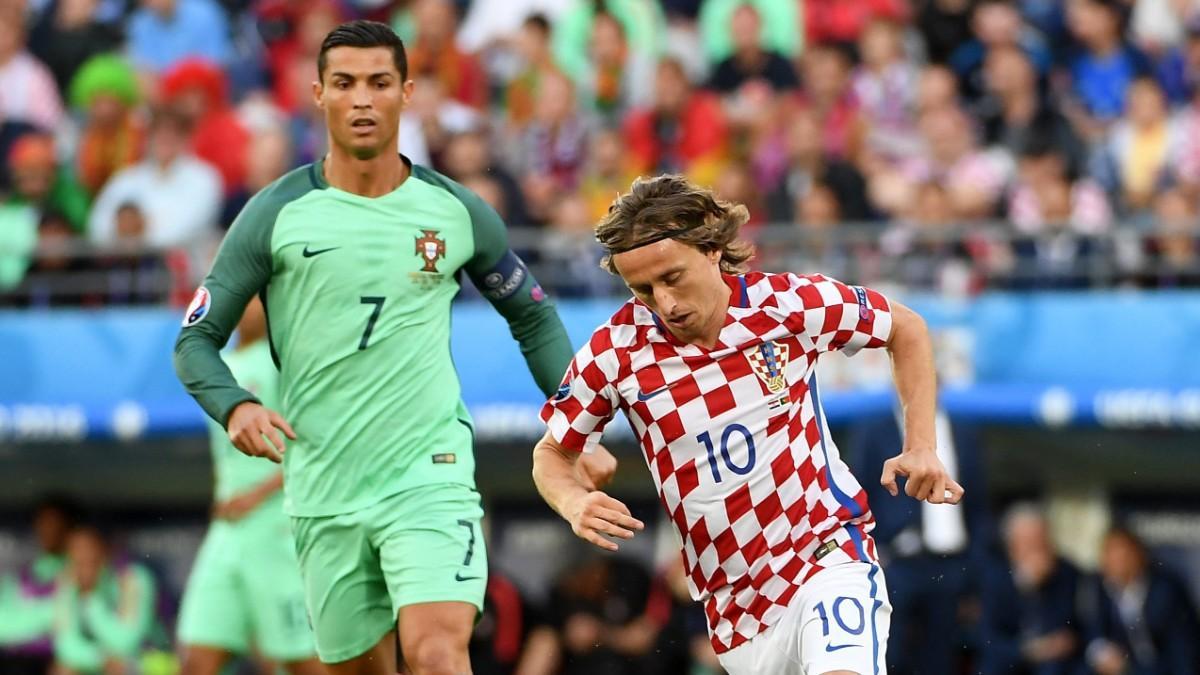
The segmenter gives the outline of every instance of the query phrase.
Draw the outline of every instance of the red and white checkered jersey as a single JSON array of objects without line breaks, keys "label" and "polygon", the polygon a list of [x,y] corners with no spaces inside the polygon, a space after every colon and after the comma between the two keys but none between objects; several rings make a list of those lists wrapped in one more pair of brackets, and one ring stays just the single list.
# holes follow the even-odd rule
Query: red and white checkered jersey
[{"label": "red and white checkered jersey", "polygon": [[730,306],[716,346],[711,350],[678,341],[642,302],[630,299],[578,351],[559,390],[540,413],[555,441],[577,452],[598,441],[605,425],[619,409],[624,411],[640,444],[663,505],[678,530],[691,595],[705,606],[712,643],[719,654],[737,647],[777,621],[800,585],[821,568],[821,560],[875,559],[874,545],[868,534],[874,523],[864,492],[840,458],[827,429],[816,387],[815,366],[820,353],[839,349],[850,354],[864,347],[883,347],[890,334],[892,319],[888,301],[879,293],[816,275],[750,273],[724,277],[731,293]]}]

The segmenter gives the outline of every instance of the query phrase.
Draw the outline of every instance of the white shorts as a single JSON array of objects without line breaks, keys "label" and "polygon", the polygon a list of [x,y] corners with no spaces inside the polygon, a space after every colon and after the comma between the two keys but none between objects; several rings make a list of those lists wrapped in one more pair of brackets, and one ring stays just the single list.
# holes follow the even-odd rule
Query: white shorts
[{"label": "white shorts", "polygon": [[747,642],[719,656],[720,663],[730,675],[815,675],[842,670],[864,675],[878,675],[886,672],[885,654],[892,608],[888,598],[882,571],[877,565],[860,562],[847,562],[824,569],[803,584],[777,623]]}]

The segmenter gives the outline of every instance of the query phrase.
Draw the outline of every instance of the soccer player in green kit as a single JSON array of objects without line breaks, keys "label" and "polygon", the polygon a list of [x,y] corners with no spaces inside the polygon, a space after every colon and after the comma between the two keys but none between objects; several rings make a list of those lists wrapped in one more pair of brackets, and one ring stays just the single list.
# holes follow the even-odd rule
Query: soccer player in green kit
[{"label": "soccer player in green kit", "polygon": [[[385,24],[357,21],[340,26],[325,37],[318,60],[313,99],[325,114],[330,151],[323,159],[291,172],[256,195],[237,218],[187,312],[175,352],[176,369],[186,388],[243,452],[284,462],[285,509],[290,514],[318,655],[335,675],[393,673],[395,629],[406,666],[415,675],[470,672],[467,643],[485,591],[487,566],[480,528],[482,511],[473,476],[472,430],[450,354],[450,305],[464,271],[506,319],[541,390],[550,396],[557,388],[574,352],[555,311],[520,259],[509,251],[503,222],[478,196],[430,169],[413,165],[396,152],[399,118],[412,93],[403,44]],[[270,345],[280,372],[283,415],[264,407],[235,381],[218,355],[250,296],[264,297]],[[610,476],[616,462],[604,454],[583,472],[597,484]]]},{"label": "soccer player in green kit", "polygon": [[[283,475],[276,465],[244,454],[234,448],[221,425],[209,420],[215,482],[213,520],[193,566],[182,601],[177,630],[183,654],[183,675],[217,675],[233,655],[256,655],[283,666],[291,675],[322,675],[326,672],[317,660],[305,606],[304,591],[289,522],[282,505]],[[239,384],[269,407],[278,405],[278,375],[267,344],[265,318],[261,303],[253,297],[237,327],[239,345],[222,357]]]}]

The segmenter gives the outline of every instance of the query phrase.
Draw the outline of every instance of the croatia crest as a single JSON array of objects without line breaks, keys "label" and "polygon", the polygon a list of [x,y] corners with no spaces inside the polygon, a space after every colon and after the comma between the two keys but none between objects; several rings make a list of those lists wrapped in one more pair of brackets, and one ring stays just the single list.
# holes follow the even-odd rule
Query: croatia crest
[{"label": "croatia crest", "polygon": [[785,372],[788,361],[788,346],[780,342],[765,342],[757,346],[747,357],[753,370],[771,393],[779,393],[787,388]]}]

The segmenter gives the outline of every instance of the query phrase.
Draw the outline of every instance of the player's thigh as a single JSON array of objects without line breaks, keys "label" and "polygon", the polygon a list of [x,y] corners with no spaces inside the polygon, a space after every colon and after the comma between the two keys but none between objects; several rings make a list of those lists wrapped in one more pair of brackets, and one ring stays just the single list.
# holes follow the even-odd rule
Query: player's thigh
[{"label": "player's thigh", "polygon": [[[799,651],[799,642],[798,607],[789,607],[775,624],[739,646],[717,656],[722,668],[731,675],[757,675],[761,673],[770,673],[774,675],[805,675],[802,669]],[[792,601],[798,606],[798,601]]]},{"label": "player's thigh", "polygon": [[413,672],[465,672],[469,667],[468,646],[478,609],[475,605],[465,602],[452,601],[414,604],[405,605],[399,609],[398,625],[401,659]]},{"label": "player's thigh", "polygon": [[184,591],[177,624],[177,638],[180,645],[208,647],[235,653],[245,653],[249,648],[250,631],[249,606],[238,579],[238,554],[235,548],[236,543],[226,524],[216,523],[209,530],[195,560]]},{"label": "player's thigh", "polygon": [[428,603],[455,602],[466,603],[481,610],[487,582],[487,556],[481,528],[482,510],[478,493],[468,487],[456,484],[442,484],[419,488],[395,495],[379,505],[379,525],[376,542],[396,617],[404,606]]},{"label": "player's thigh", "polygon": [[304,590],[304,595],[317,653],[321,661],[328,664],[347,661],[368,653],[394,628],[395,620],[377,550],[371,544],[363,512],[327,517],[293,518],[292,526]]},{"label": "player's thigh", "polygon": [[850,562],[825,569],[806,582],[800,607],[800,653],[804,675],[823,675],[827,673],[849,672],[859,675],[876,675],[886,672],[886,648],[892,607],[889,602],[882,571],[877,565],[858,562]]},{"label": "player's thigh", "polygon": [[243,574],[248,601],[252,607],[251,618],[256,651],[273,662],[286,663],[303,661],[315,656],[316,652],[305,599],[305,588],[290,532],[286,532],[286,539],[276,537],[263,542],[257,550],[246,557]]},{"label": "player's thigh", "polygon": [[181,647],[182,654],[180,675],[220,675],[225,665],[230,659],[232,655],[228,650],[222,648],[190,644],[186,644]]}]

